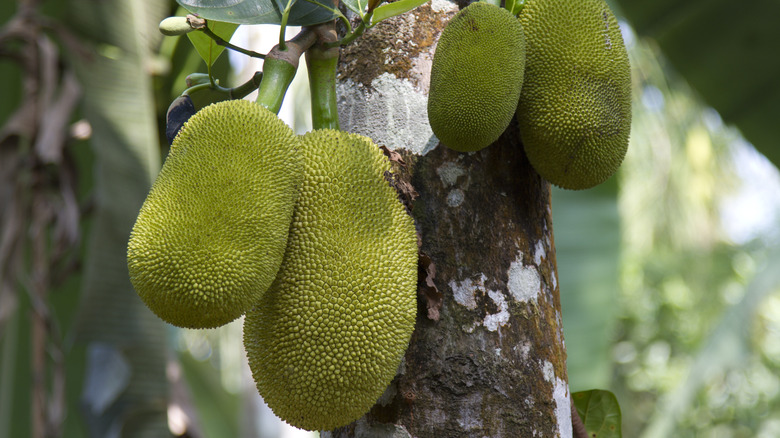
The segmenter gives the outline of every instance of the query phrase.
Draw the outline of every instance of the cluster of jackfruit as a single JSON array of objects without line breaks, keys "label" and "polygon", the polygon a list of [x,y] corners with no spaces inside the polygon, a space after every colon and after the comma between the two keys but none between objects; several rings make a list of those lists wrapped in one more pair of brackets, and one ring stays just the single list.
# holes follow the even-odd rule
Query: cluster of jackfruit
[{"label": "cluster of jackfruit", "polygon": [[371,140],[363,136],[332,130],[316,130],[303,136],[304,179],[301,190],[301,201],[296,205],[287,251],[278,276],[259,304],[245,316],[244,343],[258,391],[272,410],[291,425],[304,429],[331,429],[347,424],[363,415],[377,400],[395,375],[413,330],[416,312],[417,248],[414,223],[383,176],[390,169],[388,160]]},{"label": "cluster of jackfruit", "polygon": [[292,425],[311,430],[336,428],[350,423],[368,411],[394,377],[412,333],[416,315],[417,243],[415,225],[386,179],[390,171],[389,161],[376,145],[366,137],[333,130],[318,130],[298,137],[271,112],[257,104],[237,99],[212,104],[192,115],[176,136],[164,165],[139,214],[128,245],[128,264],[131,282],[146,305],[162,319],[180,327],[213,328],[245,314],[244,343],[258,391],[277,415]]},{"label": "cluster of jackfruit", "polygon": [[[627,150],[631,119],[631,85],[629,61],[617,20],[603,0],[526,0],[518,17],[499,7],[484,3],[473,3],[459,12],[450,22],[441,35],[433,62],[428,106],[429,120],[434,133],[444,145],[459,151],[477,151],[494,142],[507,127],[515,112],[527,158],[538,173],[552,183],[567,189],[586,189],[602,183],[618,169]],[[512,76],[508,70],[521,70]],[[507,25],[507,16],[515,21]]]}]

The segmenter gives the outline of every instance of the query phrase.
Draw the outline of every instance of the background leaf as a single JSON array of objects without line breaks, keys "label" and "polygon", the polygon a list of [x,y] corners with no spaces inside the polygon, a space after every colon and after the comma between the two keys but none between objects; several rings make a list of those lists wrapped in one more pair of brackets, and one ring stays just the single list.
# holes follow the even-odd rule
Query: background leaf
[{"label": "background leaf", "polygon": [[[212,39],[206,35],[201,31],[193,31],[186,34],[198,53],[207,65],[211,66],[223,52],[225,47],[219,45]],[[225,41],[229,41],[235,31],[238,27],[238,24],[222,22],[213,20],[208,20],[207,25],[210,30]]]},{"label": "background leaf", "polygon": [[367,0],[343,0],[342,3],[349,9],[357,14],[362,18],[364,16],[368,2]]},{"label": "background leaf", "polygon": [[752,144],[776,165],[780,165],[780,123],[780,89],[777,85],[777,79],[780,75],[780,56],[775,56],[780,46],[780,26],[776,25],[780,13],[780,2],[773,0],[758,0],[742,3],[737,7],[727,0],[684,2],[669,0],[648,2],[628,0],[617,0],[623,12],[639,35],[655,39],[665,55],[678,71],[709,105],[715,108],[726,122],[735,124]]},{"label": "background leaf", "polygon": [[405,13],[425,3],[430,0],[399,0],[391,3],[386,3],[380,6],[375,9],[372,18],[372,24],[375,24],[385,19]]},{"label": "background leaf", "polygon": [[591,390],[588,391],[572,393],[572,398],[578,413],[583,421],[589,438],[618,438],[622,437],[621,424],[621,412],[617,399],[613,393],[603,390]]},{"label": "background leaf", "polygon": [[[176,0],[179,4],[189,11],[209,20],[240,24],[281,24],[282,14],[287,2],[283,0]],[[334,19],[336,15],[326,9],[305,0],[298,0],[292,7],[287,24],[303,26],[321,23]],[[317,2],[334,9],[333,0],[318,0]]]},{"label": "background leaf", "polygon": [[621,244],[620,223],[617,201],[617,177],[613,177],[605,183],[589,190],[575,192],[554,188],[552,192],[552,200],[559,288],[561,295],[563,323],[568,357],[567,366],[570,388],[574,391],[597,387],[605,388],[610,385],[612,373],[611,350],[619,309],[616,303],[619,296],[618,282]]},{"label": "background leaf", "polygon": [[[74,27],[92,37],[90,43],[96,53],[90,60],[78,62],[78,73],[84,88],[84,113],[92,128],[91,141],[95,155],[95,213],[85,261],[81,306],[75,329],[76,340],[87,345],[86,381],[82,399],[86,421],[92,436],[153,437],[168,436],[167,413],[168,386],[165,371],[167,356],[165,324],[149,311],[138,298],[129,281],[125,259],[127,240],[136,216],[160,165],[160,153],[149,65],[152,59],[152,48],[160,42],[156,24],[169,13],[167,1],[109,0],[97,3],[89,0],[74,0],[70,5]],[[120,384],[112,386],[106,383],[117,379]]]}]

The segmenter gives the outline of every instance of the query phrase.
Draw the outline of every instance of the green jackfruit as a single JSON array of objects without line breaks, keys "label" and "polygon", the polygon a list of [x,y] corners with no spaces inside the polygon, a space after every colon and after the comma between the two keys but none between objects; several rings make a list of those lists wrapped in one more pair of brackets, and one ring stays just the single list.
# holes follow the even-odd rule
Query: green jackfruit
[{"label": "green jackfruit", "polygon": [[497,140],[507,127],[514,116],[523,84],[526,46],[523,30],[519,21],[508,10],[482,2],[471,4],[454,16],[441,34],[433,60],[428,101],[428,118],[433,132],[444,145],[452,149],[463,152],[480,150]]},{"label": "green jackfruit", "polygon": [[603,182],[617,170],[626,153],[631,121],[631,82],[628,56],[617,20],[603,0],[527,0],[520,16],[526,36],[527,50],[525,79],[517,111],[521,138],[530,162],[539,174],[552,183],[567,189],[583,189],[592,187]]},{"label": "green jackfruit", "polygon": [[170,152],[142,207],[132,232],[128,247],[128,265],[131,282],[146,305],[163,320],[180,327],[209,328],[220,326],[242,315],[258,301],[274,279],[283,258],[294,207],[302,177],[302,161],[298,150],[300,142],[291,129],[271,112],[251,101],[233,100],[212,104],[199,111],[186,122],[172,144]]},{"label": "green jackfruit", "polygon": [[276,280],[257,306],[245,316],[244,345],[259,393],[278,416],[293,426],[309,430],[327,430],[348,424],[363,415],[378,399],[395,375],[413,330],[416,314],[417,246],[414,224],[385,178],[390,169],[388,160],[371,140],[365,137],[336,130],[317,130],[303,136],[304,180],[292,223],[287,251]]}]

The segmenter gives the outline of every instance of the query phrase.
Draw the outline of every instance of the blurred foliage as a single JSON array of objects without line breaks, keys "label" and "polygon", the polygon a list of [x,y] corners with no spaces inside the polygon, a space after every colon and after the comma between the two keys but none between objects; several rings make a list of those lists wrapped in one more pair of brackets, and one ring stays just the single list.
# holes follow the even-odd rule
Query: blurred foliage
[{"label": "blurred foliage", "polygon": [[606,183],[586,191],[570,191],[554,188],[552,192],[553,221],[564,330],[568,358],[567,363],[570,390],[574,392],[596,388],[609,387],[613,366],[610,353],[619,309],[614,305],[619,299],[618,278],[621,247],[620,222],[617,201],[617,177],[612,177]]},{"label": "blurred foliage", "polygon": [[661,0],[655,1],[616,0],[639,35],[653,38],[674,67],[699,94],[707,104],[715,108],[727,123],[736,125],[747,139],[751,142],[776,165],[780,165],[780,149],[778,141],[780,134],[780,87],[776,86],[780,68],[780,57],[774,56],[780,43],[780,28],[777,24],[777,18],[780,14],[780,3],[775,0],[755,0],[740,3],[738,8],[728,0],[689,1]]},{"label": "blurred foliage", "polygon": [[[767,250],[767,242],[759,240],[735,244],[723,227],[721,207],[741,186],[734,169],[735,149],[746,147],[735,130],[724,125],[715,111],[704,106],[668,64],[652,41],[632,41],[631,59],[633,68],[635,105],[631,147],[621,170],[619,204],[622,221],[622,253],[620,267],[620,320],[613,350],[615,369],[613,387],[622,405],[625,436],[679,437],[712,436],[755,437],[780,405],[777,376],[780,369],[758,346],[765,341],[765,320],[755,313],[755,302],[742,304],[747,288]],[[752,334],[734,348],[713,353],[706,346],[720,345],[740,327],[749,327]],[[688,386],[693,395],[677,407],[676,418],[670,421],[663,407],[682,395],[679,389]],[[700,388],[685,384],[700,377],[704,366],[715,371],[700,379]],[[778,290],[776,283],[761,293]]]},{"label": "blurred foliage", "polygon": [[[625,437],[780,437],[780,291],[780,280],[771,273],[780,260],[776,254],[778,207],[778,173],[713,109],[706,106],[662,53],[671,43],[638,38],[627,25],[624,29],[632,63],[634,113],[630,149],[619,173],[619,189],[611,194],[601,188],[580,192],[552,191],[556,244],[570,382],[574,391],[590,387],[610,388],[617,395],[622,411]],[[690,5],[678,22],[685,23],[703,4]],[[667,2],[635,7],[683,8],[679,3]],[[762,150],[776,147],[776,134],[773,143],[764,144]],[[660,21],[675,22],[671,14]],[[756,181],[769,187],[756,189]],[[777,125],[766,126],[771,134]],[[701,50],[718,50],[710,45]]]}]

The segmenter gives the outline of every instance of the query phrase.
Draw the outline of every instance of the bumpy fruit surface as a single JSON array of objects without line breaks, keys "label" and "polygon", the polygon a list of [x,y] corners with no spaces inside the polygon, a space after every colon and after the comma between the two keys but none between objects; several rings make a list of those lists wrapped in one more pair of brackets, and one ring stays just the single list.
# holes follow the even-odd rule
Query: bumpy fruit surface
[{"label": "bumpy fruit surface", "polygon": [[527,51],[525,79],[517,112],[521,136],[529,161],[540,175],[552,183],[567,189],[583,189],[592,187],[606,180],[617,170],[626,153],[631,121],[631,85],[629,61],[617,20],[603,0],[527,0],[519,17],[526,35]]},{"label": "bumpy fruit surface", "polygon": [[446,147],[463,152],[480,150],[497,140],[507,127],[514,116],[523,84],[526,46],[522,27],[519,21],[505,9],[486,3],[472,3],[453,17],[441,34],[433,60],[428,101],[428,117],[433,132]]},{"label": "bumpy fruit surface", "polygon": [[390,169],[388,160],[371,140],[365,137],[334,130],[317,130],[302,136],[305,176],[291,228],[287,251],[277,278],[255,309],[246,314],[244,329],[244,345],[259,393],[278,416],[293,426],[310,430],[327,430],[348,424],[363,415],[377,400],[395,375],[413,330],[416,312],[417,248],[414,223],[384,177]]},{"label": "bumpy fruit surface", "polygon": [[131,282],[146,305],[163,320],[180,327],[207,328],[220,326],[240,316],[256,303],[271,284],[281,264],[302,174],[299,141],[291,129],[271,112],[250,101],[235,100],[216,103],[200,110],[186,122],[172,144],[170,152],[142,207],[132,232],[128,247],[128,265]]}]

